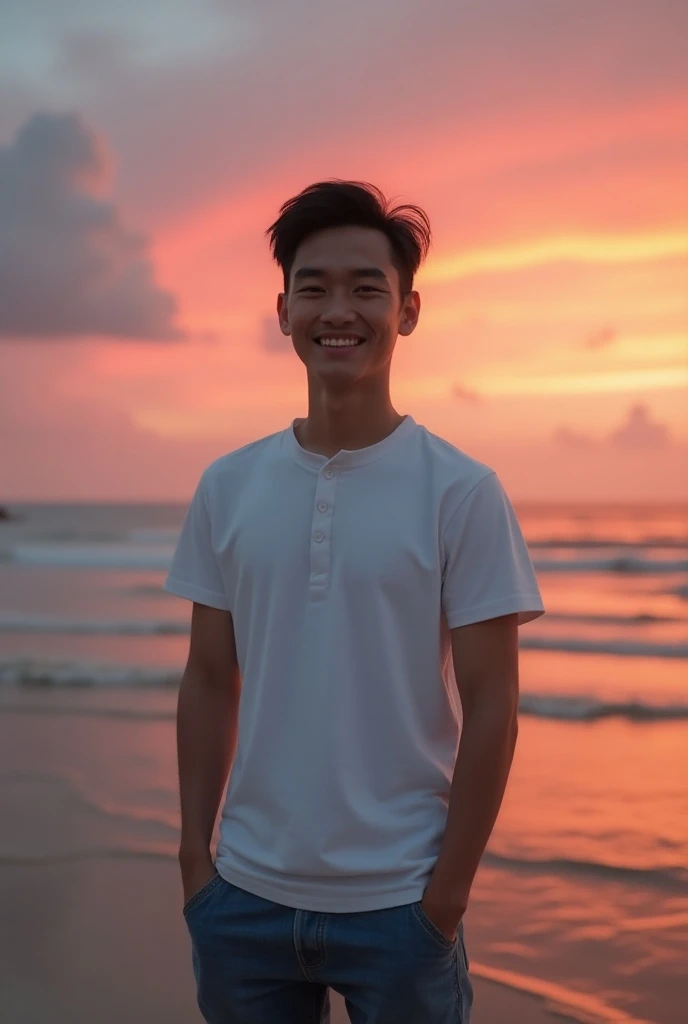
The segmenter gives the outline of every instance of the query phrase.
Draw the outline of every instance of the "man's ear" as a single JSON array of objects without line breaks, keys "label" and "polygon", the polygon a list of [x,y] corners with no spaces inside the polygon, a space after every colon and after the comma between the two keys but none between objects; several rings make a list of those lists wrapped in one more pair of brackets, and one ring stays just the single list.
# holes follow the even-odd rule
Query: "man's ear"
[{"label": "man's ear", "polygon": [[399,329],[398,333],[404,336],[410,335],[416,327],[419,319],[421,305],[420,294],[416,291],[411,291],[402,303],[402,314],[400,318]]},{"label": "man's ear", "polygon": [[286,297],[284,293],[279,293],[277,299],[277,311],[280,327],[283,333],[290,336],[291,330],[290,325],[283,315],[286,310]]}]

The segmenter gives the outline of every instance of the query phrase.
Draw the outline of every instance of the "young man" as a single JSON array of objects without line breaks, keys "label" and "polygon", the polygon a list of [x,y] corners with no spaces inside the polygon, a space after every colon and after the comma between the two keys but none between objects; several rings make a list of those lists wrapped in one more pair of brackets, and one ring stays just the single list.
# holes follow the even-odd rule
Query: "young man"
[{"label": "young man", "polygon": [[[473,999],[462,922],[474,876],[500,808],[516,742],[518,693],[518,627],[545,612],[531,560],[513,508],[494,471],[393,408],[389,388],[390,366],[398,335],[409,336],[417,326],[421,303],[412,280],[430,244],[427,216],[414,205],[391,208],[380,191],[367,184],[335,180],[317,183],[284,204],[268,234],[285,283],[276,305],[279,323],[308,372],[308,416],[215,460],[203,473],[187,513],[165,589],[193,601],[190,648],[179,694],[177,729],[182,823],[179,856],[199,1008],[210,1024],[312,1024],[329,1021],[328,986],[344,996],[352,1024],[468,1024]],[[215,861],[210,850],[216,814],[229,775]]]}]

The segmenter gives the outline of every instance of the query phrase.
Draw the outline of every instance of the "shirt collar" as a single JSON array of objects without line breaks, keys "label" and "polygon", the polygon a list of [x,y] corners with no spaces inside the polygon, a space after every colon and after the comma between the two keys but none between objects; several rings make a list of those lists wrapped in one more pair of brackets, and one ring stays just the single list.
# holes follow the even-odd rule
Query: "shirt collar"
[{"label": "shirt collar", "polygon": [[356,450],[341,450],[331,458],[321,454],[308,451],[299,444],[294,431],[297,418],[293,419],[290,425],[283,432],[284,444],[290,456],[302,466],[319,471],[328,463],[338,468],[354,467],[367,465],[392,452],[408,439],[417,426],[416,420],[408,413],[395,429],[386,437],[375,444]]}]

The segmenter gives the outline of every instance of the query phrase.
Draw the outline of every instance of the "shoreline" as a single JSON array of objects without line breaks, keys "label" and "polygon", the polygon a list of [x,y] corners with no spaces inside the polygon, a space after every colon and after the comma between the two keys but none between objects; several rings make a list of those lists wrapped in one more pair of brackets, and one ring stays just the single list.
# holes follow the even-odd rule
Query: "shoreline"
[{"label": "shoreline", "polygon": [[[0,745],[6,765],[0,788],[0,813],[6,826],[0,841],[0,899],[5,927],[0,933],[0,1020],[12,1024],[138,1023],[203,1024],[196,1006],[188,934],[183,920],[177,850],[179,823],[174,726],[175,693],[169,690],[18,689],[0,686]],[[603,872],[566,860],[521,861],[488,854],[474,884],[465,922],[475,998],[471,1024],[554,1024],[563,1020],[573,1024],[679,1024],[685,992],[682,973],[680,887],[660,888]],[[533,782],[554,755],[570,764],[580,727],[529,721],[523,724],[525,760],[517,768],[514,793],[521,832],[535,807],[542,806],[557,821],[555,804]],[[600,723],[587,734],[602,765],[608,749],[628,750],[629,726]],[[660,747],[667,776],[683,750],[683,734],[675,724],[648,735]],[[341,998],[331,991],[332,1024],[347,1024]],[[649,751],[647,763],[657,764],[659,749]],[[657,960],[648,964],[648,949]]]},{"label": "shoreline", "polygon": [[[196,1003],[188,934],[181,913],[181,896],[177,865],[160,860],[106,858],[71,862],[67,860],[30,866],[4,863],[0,869],[0,903],[8,926],[0,963],[0,1017],[9,1024],[43,1024],[48,1018],[55,1024],[72,1024],[76,1020],[96,1020],[101,1024],[165,1022],[171,1024],[203,1024]],[[497,1024],[506,1020],[528,1024],[553,1024],[563,1016],[548,1009],[540,996],[516,991],[504,983],[479,976],[487,969],[481,968],[471,972],[475,995],[471,1024]],[[349,1024],[342,997],[331,990],[331,1024]],[[565,1021],[577,1024],[575,1017],[564,1017]]]}]

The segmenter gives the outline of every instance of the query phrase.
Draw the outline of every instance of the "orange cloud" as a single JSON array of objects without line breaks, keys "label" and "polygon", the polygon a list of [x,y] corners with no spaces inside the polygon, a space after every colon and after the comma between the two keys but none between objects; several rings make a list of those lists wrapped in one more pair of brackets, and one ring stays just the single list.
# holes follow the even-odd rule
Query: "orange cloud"
[{"label": "orange cloud", "polygon": [[585,340],[584,347],[591,350],[597,350],[607,348],[617,337],[617,331],[609,325],[591,332]]},{"label": "orange cloud", "polygon": [[634,235],[591,234],[586,235],[553,237],[524,241],[516,245],[491,247],[430,258],[418,277],[424,282],[442,282],[476,274],[518,269],[561,262],[582,262],[596,264],[620,264],[664,260],[688,255],[688,229],[682,231],[650,233]]}]

